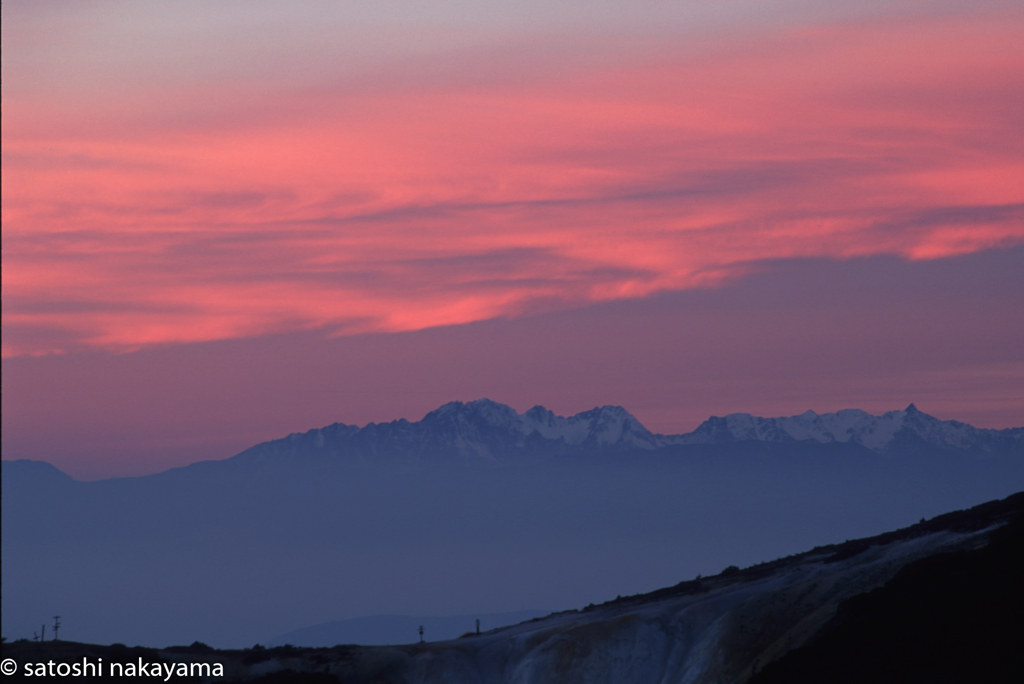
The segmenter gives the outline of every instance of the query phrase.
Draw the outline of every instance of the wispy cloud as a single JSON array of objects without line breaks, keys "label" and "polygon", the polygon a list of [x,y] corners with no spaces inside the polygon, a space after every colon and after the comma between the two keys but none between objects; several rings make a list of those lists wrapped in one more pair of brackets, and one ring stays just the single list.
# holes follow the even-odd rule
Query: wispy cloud
[{"label": "wispy cloud", "polygon": [[197,78],[50,92],[5,87],[3,142],[4,355],[50,353],[88,345],[116,349],[320,328],[340,332],[407,330],[721,283],[759,260],[815,256],[842,258],[883,253],[921,260],[1024,242],[1024,58],[1019,51],[1024,15],[1013,11],[810,24],[681,47],[662,34],[624,33],[603,44],[590,37],[567,48],[542,35],[487,48],[469,41],[456,49],[336,71],[314,61],[331,50],[313,47],[303,54],[315,75],[259,80],[258,69],[234,85]]}]

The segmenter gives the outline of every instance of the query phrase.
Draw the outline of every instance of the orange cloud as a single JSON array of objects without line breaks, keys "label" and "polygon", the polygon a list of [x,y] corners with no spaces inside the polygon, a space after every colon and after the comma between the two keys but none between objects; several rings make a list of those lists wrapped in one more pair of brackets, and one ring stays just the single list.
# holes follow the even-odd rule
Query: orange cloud
[{"label": "orange cloud", "polygon": [[3,138],[4,355],[53,353],[88,345],[116,350],[322,327],[337,333],[408,330],[720,283],[760,260],[808,256],[838,258],[876,254],[928,259],[1024,242],[1024,59],[1020,52],[1022,17],[1017,15],[828,26],[760,37],[694,54],[669,45],[543,69],[537,59],[523,60],[528,73],[507,65],[482,75],[465,53],[466,69],[447,61],[395,67],[293,87],[215,89],[209,84],[137,87],[121,93],[5,95]]}]

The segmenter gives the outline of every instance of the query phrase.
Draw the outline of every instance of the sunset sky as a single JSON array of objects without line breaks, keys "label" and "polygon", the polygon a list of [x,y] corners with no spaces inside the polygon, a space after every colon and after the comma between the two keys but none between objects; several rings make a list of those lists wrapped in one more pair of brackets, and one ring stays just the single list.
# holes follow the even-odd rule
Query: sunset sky
[{"label": "sunset sky", "polygon": [[331,423],[416,419],[446,401],[489,397],[522,411],[539,402],[564,415],[607,403],[623,405],[655,432],[688,432],[709,415],[740,411],[775,416],[855,407],[879,413],[915,402],[923,411],[985,427],[1024,426],[1024,9],[1018,1],[719,1],[603,0],[214,2],[12,0],[3,3],[3,458],[42,458],[83,479],[145,473],[206,458],[224,458],[262,440]]}]

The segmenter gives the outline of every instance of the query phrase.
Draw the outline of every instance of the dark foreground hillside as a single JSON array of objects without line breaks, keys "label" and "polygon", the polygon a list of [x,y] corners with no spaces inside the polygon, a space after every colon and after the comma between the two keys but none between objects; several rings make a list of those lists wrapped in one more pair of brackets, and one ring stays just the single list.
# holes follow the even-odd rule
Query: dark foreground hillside
[{"label": "dark foreground hillside", "polygon": [[1024,498],[1024,494],[938,517],[903,530],[829,546],[741,570],[733,567],[714,577],[699,578],[647,594],[627,597],[451,641],[383,647],[341,645],[331,648],[291,647],[215,650],[196,643],[191,646],[154,649],[24,640],[4,645],[3,656],[18,665],[18,680],[39,669],[103,664],[105,675],[182,681],[335,682],[362,684],[442,683],[447,684],[533,683],[728,682],[759,684],[815,682],[1015,682],[1024,665]]},{"label": "dark foreground hillside", "polygon": [[752,678],[750,684],[874,683],[929,684],[972,682],[1018,682],[1024,671],[1024,518],[1018,510],[1006,525],[992,533],[988,546],[932,556],[907,565],[882,587],[854,597],[840,605],[835,618],[805,646],[788,653]]}]

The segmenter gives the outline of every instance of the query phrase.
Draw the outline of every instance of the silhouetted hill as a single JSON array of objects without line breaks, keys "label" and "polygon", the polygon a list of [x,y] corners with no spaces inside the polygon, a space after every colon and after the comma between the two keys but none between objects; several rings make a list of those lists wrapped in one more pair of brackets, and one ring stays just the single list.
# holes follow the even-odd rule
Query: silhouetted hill
[{"label": "silhouetted hill", "polygon": [[989,523],[1010,512],[1009,521],[990,535],[987,546],[936,554],[907,565],[883,586],[845,601],[839,606],[835,617],[805,646],[789,653],[751,679],[751,684],[809,684],[828,681],[837,684],[875,682],[882,684],[957,684],[963,682],[1015,682],[1024,670],[1024,529],[1024,495],[1019,494],[1003,502],[997,514],[991,505],[973,510],[958,520],[959,527]]}]

